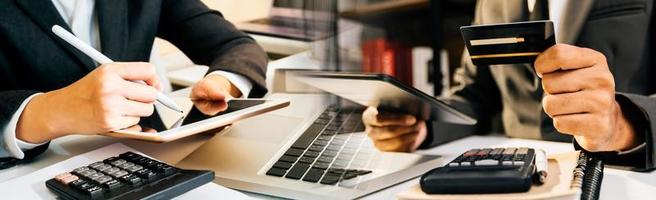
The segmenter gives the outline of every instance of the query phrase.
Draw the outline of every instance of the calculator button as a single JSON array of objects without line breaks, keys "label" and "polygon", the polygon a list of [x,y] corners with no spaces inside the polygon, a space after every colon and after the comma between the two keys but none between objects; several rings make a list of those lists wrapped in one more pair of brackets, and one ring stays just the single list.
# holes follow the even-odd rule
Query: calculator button
[{"label": "calculator button", "polygon": [[97,186],[93,186],[93,187],[88,188],[84,190],[83,190],[85,194],[91,198],[92,199],[100,197],[102,194],[103,190],[102,188]]},{"label": "calculator button", "polygon": [[127,162],[128,161],[126,161],[122,159],[117,159],[113,161],[109,164],[111,164],[115,166],[121,165]]},{"label": "calculator button", "polygon": [[475,161],[475,163],[474,164],[478,166],[489,166],[498,165],[499,163],[499,161],[490,159],[483,159],[485,160],[481,160]]},{"label": "calculator button", "polygon": [[503,152],[502,154],[505,156],[506,155],[514,155],[516,150],[518,149],[516,148],[506,148]]},{"label": "calculator button", "polygon": [[95,186],[95,185],[85,181],[86,182],[76,185],[70,185],[77,189],[83,191],[87,189]]},{"label": "calculator button", "polygon": [[136,159],[132,162],[134,162],[137,164],[144,165],[147,165],[145,164],[149,161],[151,161],[151,160],[145,157],[141,157]]},{"label": "calculator button", "polygon": [[151,181],[155,180],[156,176],[156,174],[152,171],[148,169],[142,169],[138,171],[134,174],[146,180]]},{"label": "calculator button", "polygon": [[118,178],[124,176],[128,174],[128,172],[123,170],[118,171],[113,173],[107,174],[115,178]]},{"label": "calculator button", "polygon": [[101,165],[105,165],[104,164],[103,162],[96,162],[91,164],[90,163],[89,167],[94,168],[95,168]]},{"label": "calculator button", "polygon": [[527,148],[519,148],[516,153],[517,154],[527,154],[529,149]]},{"label": "calculator button", "polygon": [[478,154],[475,154],[482,157],[485,156],[486,156],[493,150],[488,148],[487,149],[483,149],[476,153]]},{"label": "calculator button", "polygon": [[61,181],[65,178],[71,176],[72,176],[72,174],[67,172],[65,173],[60,174],[56,176],[55,175],[55,180],[60,181]]},{"label": "calculator button", "polygon": [[70,182],[68,185],[74,188],[79,188],[82,184],[86,184],[88,182],[82,179],[77,179],[77,180]]},{"label": "calculator button", "polygon": [[116,172],[120,170],[120,168],[114,167],[110,167],[112,168],[108,168],[102,171],[102,172],[106,174],[110,174]]},{"label": "calculator button", "polygon": [[92,169],[89,169],[85,171],[82,171],[78,173],[77,174],[83,177],[87,177],[91,175],[92,174],[97,173],[97,171]]},{"label": "calculator button", "polygon": [[72,182],[78,180],[80,180],[78,176],[72,175],[70,176],[68,176],[60,180],[60,182],[66,185],[67,185]]},{"label": "calculator button", "polygon": [[134,163],[130,162],[126,162],[118,165],[116,166],[123,169],[126,169],[135,165]]},{"label": "calculator button", "polygon": [[507,166],[512,166],[513,164],[513,162],[511,161],[502,161],[502,165]]},{"label": "calculator button", "polygon": [[99,171],[102,171],[112,167],[111,165],[106,164],[102,163],[104,164],[98,165],[94,167],[93,168]]},{"label": "calculator button", "polygon": [[170,175],[174,173],[175,173],[176,169],[173,167],[169,165],[163,163],[159,163],[154,167],[156,172],[159,173],[164,174],[166,176]]},{"label": "calculator button", "polygon": [[109,190],[112,190],[117,188],[121,186],[123,184],[117,180],[113,179],[114,180],[111,180],[107,182],[102,185],[103,187]]},{"label": "calculator button", "polygon": [[96,178],[91,179],[96,183],[99,184],[103,184],[112,180],[113,180],[110,176],[104,175]]},{"label": "calculator button", "polygon": [[142,181],[142,179],[141,178],[136,176],[132,174],[130,174],[119,178],[120,181],[126,182],[131,185],[137,185],[141,183]]},{"label": "calculator button", "polygon": [[460,166],[471,166],[471,162],[462,162],[461,161]]},{"label": "calculator button", "polygon": [[143,167],[139,165],[134,165],[125,169],[126,170],[133,173],[142,169],[143,169]]},{"label": "calculator button", "polygon": [[91,168],[85,167],[78,167],[80,168],[76,168],[76,169],[72,171],[75,173],[81,173],[81,172],[89,170]]},{"label": "calculator button", "polygon": [[148,168],[153,168],[158,164],[160,163],[158,162],[153,160],[149,160],[144,162],[144,166]]},{"label": "calculator button", "polygon": [[467,156],[472,156],[476,155],[479,150],[477,149],[473,149],[471,150],[470,150],[462,154],[464,155],[461,156],[469,157]]},{"label": "calculator button", "polygon": [[111,164],[112,162],[119,159],[120,158],[115,157],[112,157],[108,158],[102,161],[107,164]]},{"label": "calculator button", "polygon": [[91,174],[88,176],[86,176],[86,178],[94,180],[92,179],[96,179],[100,177],[105,176],[101,173],[96,172],[96,173]]},{"label": "calculator button", "polygon": [[524,165],[524,161],[514,161],[513,164],[517,166],[521,166]]},{"label": "calculator button", "polygon": [[460,163],[454,162],[452,162],[447,165],[450,167],[456,167],[460,166]]},{"label": "calculator button", "polygon": [[119,157],[120,158],[124,159],[128,161],[130,161],[134,159],[136,159],[142,157],[138,154],[131,152],[125,152],[127,153],[120,154]]},{"label": "calculator button", "polygon": [[490,155],[497,155],[502,154],[505,149],[501,148],[497,148],[493,149],[490,153]]}]

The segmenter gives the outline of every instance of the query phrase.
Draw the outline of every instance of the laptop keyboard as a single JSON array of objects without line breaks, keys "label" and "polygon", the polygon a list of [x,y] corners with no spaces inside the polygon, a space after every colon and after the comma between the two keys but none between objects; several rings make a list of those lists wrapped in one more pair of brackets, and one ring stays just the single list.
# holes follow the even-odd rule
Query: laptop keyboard
[{"label": "laptop keyboard", "polygon": [[363,169],[371,158],[375,149],[371,141],[367,140],[362,121],[362,113],[364,108],[350,109],[342,109],[336,106],[330,106],[318,117],[266,173],[268,175],[329,185],[337,185],[347,187],[354,187],[359,181],[361,176],[371,173],[373,171]]}]

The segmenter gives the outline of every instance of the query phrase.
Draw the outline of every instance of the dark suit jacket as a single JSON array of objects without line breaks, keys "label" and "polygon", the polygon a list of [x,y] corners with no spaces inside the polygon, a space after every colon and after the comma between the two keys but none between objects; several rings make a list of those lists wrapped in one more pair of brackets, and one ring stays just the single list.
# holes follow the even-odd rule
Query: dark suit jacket
[{"label": "dark suit jacket", "polygon": [[[608,163],[634,166],[639,170],[654,169],[656,164],[656,99],[652,95],[656,94],[655,40],[653,6],[654,0],[577,0],[567,2],[556,38],[561,42],[594,49],[604,54],[615,79],[617,93],[616,97],[626,115],[635,127],[637,136],[646,142],[646,147],[636,152],[621,156],[611,152],[601,153]],[[539,79],[535,74],[532,64],[521,64],[501,66],[474,66],[468,57],[464,57],[467,63],[456,72],[454,85],[449,99],[456,105],[468,111],[479,119],[479,125],[473,129],[457,132],[452,130],[453,126],[437,122],[429,123],[433,132],[422,147],[426,147],[469,135],[474,132],[482,132],[489,131],[489,127],[502,127],[507,135],[514,137],[563,141],[572,141],[571,137],[557,132],[552,124],[552,120],[543,112],[541,102],[543,94]],[[478,0],[475,24],[488,24],[530,20],[525,0]]]},{"label": "dark suit jacket", "polygon": [[[219,12],[209,9],[198,0],[155,0],[141,1],[119,0],[97,0],[95,9],[98,19],[101,51],[110,58],[117,61],[148,61],[155,37],[160,37],[172,43],[183,51],[194,63],[211,66],[208,73],[217,70],[223,70],[243,75],[252,81],[254,86],[250,96],[256,97],[263,96],[266,92],[265,83],[266,55],[254,41],[223,18]],[[52,26],[56,24],[70,30],[50,0],[0,0],[0,126],[4,126],[26,97],[38,92],[46,92],[64,87],[83,77],[96,67],[92,60],[50,32]],[[29,159],[40,152],[26,153]],[[16,160],[5,158],[4,160]]]}]

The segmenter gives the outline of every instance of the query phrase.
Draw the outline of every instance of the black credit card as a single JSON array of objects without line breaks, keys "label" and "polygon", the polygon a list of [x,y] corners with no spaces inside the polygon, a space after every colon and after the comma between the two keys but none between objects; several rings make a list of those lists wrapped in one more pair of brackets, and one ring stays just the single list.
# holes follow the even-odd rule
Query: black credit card
[{"label": "black credit card", "polygon": [[467,49],[474,65],[514,64],[515,63],[533,63],[539,54],[555,44],[555,37],[553,25],[551,21],[543,20],[545,21],[535,21],[482,25],[464,26],[459,28],[465,42]]}]

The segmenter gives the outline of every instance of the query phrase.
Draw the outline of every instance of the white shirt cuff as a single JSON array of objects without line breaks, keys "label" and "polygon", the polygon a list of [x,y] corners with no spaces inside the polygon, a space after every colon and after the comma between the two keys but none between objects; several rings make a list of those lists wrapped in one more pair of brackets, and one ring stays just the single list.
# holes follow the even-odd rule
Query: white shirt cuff
[{"label": "white shirt cuff", "polygon": [[[244,97],[248,97],[249,94],[253,87],[253,83],[245,77],[241,75],[235,73],[224,71],[218,70],[210,73],[206,76],[213,75],[220,75],[226,78],[241,92],[243,98]],[[234,97],[237,98],[241,98],[239,97]]]},{"label": "white shirt cuff", "polygon": [[16,137],[16,133],[17,125],[19,119],[26,106],[32,98],[42,93],[38,93],[33,95],[32,95],[25,99],[13,115],[6,127],[2,132],[3,134],[6,149],[11,157],[14,157],[20,159],[24,159],[24,153],[23,151],[31,149],[46,143],[38,144],[33,144],[22,141]]}]

